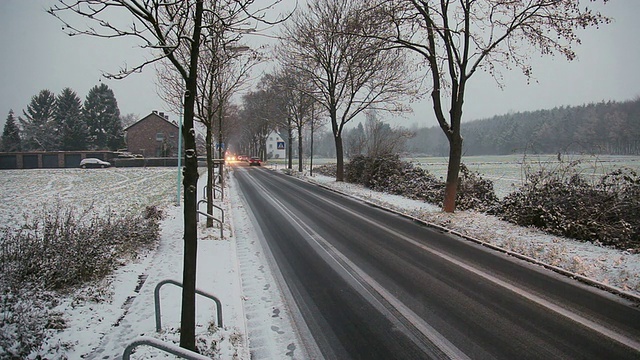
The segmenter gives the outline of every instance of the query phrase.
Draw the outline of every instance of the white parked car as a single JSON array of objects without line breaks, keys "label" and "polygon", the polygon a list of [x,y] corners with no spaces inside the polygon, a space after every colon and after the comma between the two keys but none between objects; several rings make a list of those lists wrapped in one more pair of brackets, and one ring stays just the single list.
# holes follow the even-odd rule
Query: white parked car
[{"label": "white parked car", "polygon": [[81,159],[80,166],[82,168],[106,168],[111,166],[112,165],[108,162],[95,158],[86,158],[82,160]]}]

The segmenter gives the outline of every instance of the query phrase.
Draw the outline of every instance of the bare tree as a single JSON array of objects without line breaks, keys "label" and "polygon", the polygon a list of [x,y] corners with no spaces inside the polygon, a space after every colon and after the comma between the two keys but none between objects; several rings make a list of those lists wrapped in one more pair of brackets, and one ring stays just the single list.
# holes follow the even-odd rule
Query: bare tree
[{"label": "bare tree", "polygon": [[129,113],[127,114],[121,115],[120,118],[123,128],[126,128],[134,124],[139,120],[142,118],[137,114],[133,113]]},{"label": "bare tree", "polygon": [[[106,75],[112,78],[123,78],[135,72],[141,71],[144,67],[163,59],[169,61],[184,83],[184,101],[182,106],[184,117],[182,135],[185,143],[184,192],[184,258],[180,346],[195,351],[195,300],[197,241],[197,183],[198,179],[196,141],[196,133],[194,128],[195,104],[197,93],[198,66],[202,36],[208,33],[205,29],[210,26],[204,19],[206,14],[207,20],[218,15],[215,5],[241,2],[234,0],[102,0],[60,0],[58,4],[49,9],[49,13],[61,20],[64,25],[63,29],[70,35],[86,35],[105,38],[135,38],[143,49],[147,49],[152,56],[132,67],[123,67],[119,72]],[[270,4],[249,13],[253,21],[260,21]],[[243,11],[249,12],[249,6],[255,0],[246,0]]]},{"label": "bare tree", "polygon": [[377,157],[392,154],[398,154],[404,150],[407,140],[416,135],[413,132],[401,127],[392,128],[389,124],[379,119],[378,114],[375,110],[367,110],[365,113],[366,119],[363,126],[361,122],[356,128],[352,129],[346,133],[347,143],[347,148],[349,152],[349,156],[364,155],[370,157]]},{"label": "bare tree", "polygon": [[266,74],[265,80],[273,93],[277,96],[282,106],[280,111],[281,117],[276,120],[276,126],[287,129],[288,139],[288,148],[287,152],[288,162],[288,168],[292,169],[294,129],[296,131],[298,150],[298,171],[302,172],[303,142],[303,130],[306,124],[311,121],[313,99],[311,84],[302,72],[294,68],[290,68],[285,65],[273,74]]},{"label": "bare tree", "polygon": [[264,160],[263,154],[266,144],[266,138],[271,128],[268,118],[269,101],[267,92],[263,90],[250,91],[242,97],[242,108],[240,117],[243,125],[238,147],[249,156],[258,156]]},{"label": "bare tree", "polygon": [[266,160],[267,158],[266,140],[270,132],[283,128],[288,129],[292,129],[292,123],[287,111],[286,97],[280,85],[280,80],[278,75],[270,74],[265,74],[257,85],[257,89],[247,94],[243,97],[244,119],[248,124],[249,128],[256,132],[253,137],[254,141],[256,145],[255,152],[261,159]]},{"label": "bare tree", "polygon": [[354,156],[361,155],[365,154],[366,150],[366,145],[367,139],[364,127],[362,123],[358,123],[358,124],[355,128],[345,131],[345,136],[346,146],[345,153],[348,158],[353,158]]},{"label": "bare tree", "polygon": [[379,119],[376,111],[367,111],[365,124],[364,128],[365,132],[365,151],[367,156],[371,157],[375,157],[392,154],[397,154],[403,151],[407,140],[414,136],[414,133],[403,128],[393,128],[388,124]]},{"label": "bare tree", "polygon": [[313,164],[314,154],[315,134],[317,130],[322,128],[326,123],[322,109],[316,103],[316,99],[312,97],[311,110],[311,114],[310,118],[308,122],[308,127],[309,139],[306,144],[309,144],[309,154],[310,156],[309,173],[313,177]]},{"label": "bare tree", "polygon": [[[217,125],[217,159],[224,159],[225,148],[228,144],[229,125],[224,120],[229,113],[232,96],[245,85],[251,70],[260,60],[257,52],[253,51],[246,46],[240,45],[240,37],[233,33],[229,34],[229,29],[226,34],[224,25],[234,22],[240,24],[248,20],[243,12],[242,7],[236,3],[237,8],[229,9],[227,19],[214,29],[210,28],[210,34],[205,51],[201,55],[203,59],[198,86],[202,95],[196,103],[198,119],[206,128],[206,140],[208,177],[206,190],[207,206],[207,213],[213,213],[214,159],[215,155],[212,151],[214,129]],[[219,177],[222,187],[224,182],[223,164],[219,165]],[[207,227],[213,226],[213,219],[207,218]]]},{"label": "bare tree", "polygon": [[295,14],[285,27],[282,36],[283,40],[277,51],[277,56],[281,62],[301,73],[312,82],[314,89],[313,96],[316,101],[329,114],[336,150],[337,172],[336,181],[344,181],[344,156],[342,134],[345,125],[368,108],[377,108],[390,111],[404,111],[403,102],[411,98],[415,90],[406,67],[405,53],[396,50],[384,51],[387,45],[384,41],[361,36],[368,33],[386,31],[385,24],[371,22],[360,12],[368,2],[363,0],[310,0],[306,10]]},{"label": "bare tree", "polygon": [[370,37],[386,40],[397,46],[411,50],[423,58],[431,79],[431,97],[436,117],[449,142],[449,159],[444,204],[444,212],[454,212],[462,152],[461,122],[468,81],[479,70],[487,71],[500,83],[502,68],[518,67],[528,78],[533,74],[529,61],[533,49],[544,55],[560,54],[570,61],[576,57],[572,47],[580,42],[576,31],[581,28],[596,27],[611,20],[574,0],[532,0],[522,1],[500,0],[449,0],[431,1],[399,0],[371,2],[369,11],[362,12],[369,18],[377,18],[380,24],[393,24],[392,31],[369,33]]},{"label": "bare tree", "polygon": [[[202,1],[140,1],[112,0],[106,1],[84,0],[69,1],[61,0],[59,5],[52,7],[48,12],[65,23],[65,29],[71,35],[83,34],[93,36],[108,38],[133,37],[141,41],[143,47],[153,50],[153,58],[131,68],[123,68],[119,73],[107,75],[114,78],[123,78],[147,65],[164,58],[170,61],[186,83],[184,94],[184,118],[183,135],[185,142],[184,199],[184,260],[180,346],[195,351],[195,292],[197,245],[196,209],[198,172],[195,145],[195,132],[193,126],[198,59],[204,7]],[[83,28],[77,27],[63,17],[66,13],[73,13],[98,24],[98,28],[90,26]],[[178,48],[187,48],[188,58],[182,59],[175,55]],[[123,25],[115,20],[119,18],[130,19],[131,24]]]},{"label": "bare tree", "polygon": [[[225,117],[232,96],[246,84],[251,70],[261,60],[258,52],[241,43],[244,34],[257,31],[258,22],[254,21],[258,14],[246,10],[255,0],[219,0],[208,2],[209,6],[204,16],[207,27],[203,34],[199,65],[199,76],[197,82],[199,96],[196,100],[196,120],[205,126],[206,156],[208,173],[206,191],[207,213],[213,213],[214,158],[224,159],[224,148],[227,144]],[[169,66],[165,66],[158,74],[160,85],[161,97],[171,104],[180,98],[175,96],[183,85],[177,73]],[[219,178],[222,182],[224,165],[220,163],[219,170]],[[213,226],[213,219],[207,217],[207,227]],[[214,138],[217,138],[217,155],[213,148]],[[270,4],[276,4],[278,0]]]}]

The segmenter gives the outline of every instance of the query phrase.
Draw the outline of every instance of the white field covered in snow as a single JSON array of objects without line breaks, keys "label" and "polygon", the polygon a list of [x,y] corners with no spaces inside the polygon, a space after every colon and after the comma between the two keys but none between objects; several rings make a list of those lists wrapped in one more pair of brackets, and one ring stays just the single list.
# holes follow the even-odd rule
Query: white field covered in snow
[{"label": "white field covered in snow", "polygon": [[[66,319],[67,329],[52,331],[49,340],[33,357],[40,355],[52,358],[119,359],[127,344],[141,336],[151,337],[171,343],[179,343],[180,289],[168,283],[161,290],[162,331],[156,334],[154,312],[154,287],[165,278],[181,281],[182,265],[182,207],[176,205],[177,169],[113,169],[85,170],[75,169],[4,171],[0,173],[0,225],[19,226],[25,215],[45,205],[59,202],[116,212],[138,211],[148,205],[161,205],[167,216],[162,222],[160,244],[156,250],[118,269],[109,278],[61,298],[57,310]],[[199,224],[197,288],[218,297],[223,305],[223,329],[210,326],[217,322],[214,302],[198,296],[197,325],[198,343],[209,349],[208,356],[221,359],[263,359],[304,358],[305,352],[292,326],[291,315],[284,302],[275,275],[269,269],[269,255],[264,250],[231,175],[224,201],[216,200],[225,210],[224,238],[220,239],[219,228],[205,229],[203,219]],[[407,214],[433,224],[581,275],[640,296],[640,255],[611,249],[545,234],[534,229],[521,228],[486,215],[470,212],[444,213],[432,205],[391,195],[378,193],[352,184],[336,183],[333,179],[321,176],[301,176],[307,181],[312,181],[369,202]],[[172,358],[148,346],[139,346],[132,359]],[[201,176],[199,190],[205,185],[205,177]]]}]

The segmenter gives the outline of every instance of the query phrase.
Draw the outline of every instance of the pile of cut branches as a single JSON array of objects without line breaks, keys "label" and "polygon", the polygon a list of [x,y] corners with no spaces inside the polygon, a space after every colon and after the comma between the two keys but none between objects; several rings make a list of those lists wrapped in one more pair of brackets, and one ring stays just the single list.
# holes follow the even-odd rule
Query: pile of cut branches
[{"label": "pile of cut branches", "polygon": [[[417,167],[412,163],[401,160],[398,155],[386,155],[378,157],[357,156],[351,159],[349,163],[345,164],[345,181],[362,185],[373,190],[424,201],[441,206],[444,196],[445,183],[423,168]],[[463,164],[458,187],[458,209],[465,210],[471,209],[479,211],[484,211],[496,205],[498,200],[493,189],[493,183],[470,171]],[[320,168],[314,170],[328,176],[335,175],[335,165],[325,165]]]},{"label": "pile of cut branches", "polygon": [[627,169],[615,170],[593,183],[588,182],[578,171],[549,172],[543,169],[528,177],[527,181],[519,190],[508,195],[493,213],[503,219],[522,226],[532,226],[553,234],[634,251],[640,250],[640,178],[633,170]]}]

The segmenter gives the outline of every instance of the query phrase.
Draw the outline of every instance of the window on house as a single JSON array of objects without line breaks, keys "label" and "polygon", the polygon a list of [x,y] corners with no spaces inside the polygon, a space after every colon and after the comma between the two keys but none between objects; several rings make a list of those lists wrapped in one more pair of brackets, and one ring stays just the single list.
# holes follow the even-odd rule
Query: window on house
[{"label": "window on house", "polygon": [[273,144],[269,144],[269,149],[272,149],[273,148]]},{"label": "window on house", "polygon": [[156,140],[159,141],[163,141],[164,139],[164,134],[160,132],[156,134]]}]

